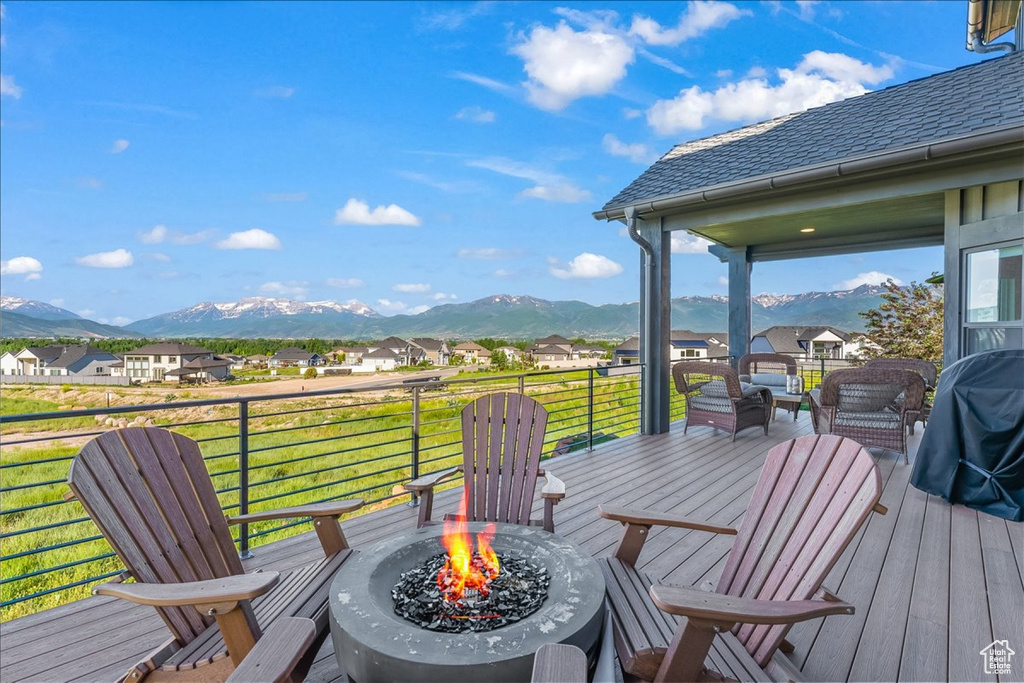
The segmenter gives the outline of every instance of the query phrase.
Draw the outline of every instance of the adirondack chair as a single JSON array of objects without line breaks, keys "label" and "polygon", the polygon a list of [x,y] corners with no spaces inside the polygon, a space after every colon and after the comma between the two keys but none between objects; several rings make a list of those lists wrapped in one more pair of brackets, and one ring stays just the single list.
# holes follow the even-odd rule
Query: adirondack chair
[{"label": "adirondack chair", "polygon": [[[264,628],[285,617],[312,618],[316,635],[293,674],[300,681],[328,632],[328,594],[331,578],[351,554],[337,517],[363,506],[360,499],[313,504],[225,518],[197,443],[179,434],[156,428],[127,428],[107,432],[87,443],[72,461],[68,481],[72,492],[66,498],[79,500],[115,550],[136,583],[111,582],[94,587],[93,594],[112,596],[155,607],[173,636],[127,673],[125,681],[137,681],[160,668],[158,678],[224,680],[241,664]],[[228,528],[229,524],[311,516],[326,558],[297,572],[245,574]]]},{"label": "adirondack chair", "polygon": [[[548,416],[546,409],[534,399],[517,393],[495,393],[480,397],[465,407],[461,414],[462,421],[463,465],[426,475],[405,485],[406,490],[418,494],[420,501],[417,527],[438,522],[431,519],[434,490],[437,485],[459,474],[463,474],[467,517],[469,521],[489,521],[541,526],[548,531],[554,532],[553,506],[566,495],[564,483],[540,467],[540,463]],[[538,476],[546,478],[541,493],[544,504],[544,520],[531,520],[530,515]]]},{"label": "adirondack chair", "polygon": [[[792,648],[783,640],[793,623],[824,616],[853,613],[854,608],[821,588],[821,584],[871,511],[886,512],[878,502],[883,487],[875,460],[855,441],[838,437],[810,435],[776,445],[769,452],[739,529],[659,513],[601,506],[600,516],[619,521],[626,527],[614,555],[603,562],[617,653],[625,672],[648,681],[689,681],[714,679],[716,674],[743,681],[800,680],[794,665],[777,650]],[[655,584],[635,567],[651,526],[657,525],[737,535],[714,592]]]}]

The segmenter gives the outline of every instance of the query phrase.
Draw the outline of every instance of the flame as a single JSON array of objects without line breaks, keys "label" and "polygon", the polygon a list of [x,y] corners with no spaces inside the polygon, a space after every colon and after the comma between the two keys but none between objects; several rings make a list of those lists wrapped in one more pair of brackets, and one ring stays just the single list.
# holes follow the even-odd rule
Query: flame
[{"label": "flame", "polygon": [[467,590],[477,591],[483,598],[489,594],[488,584],[500,571],[499,559],[490,544],[496,530],[495,524],[489,524],[477,536],[477,550],[474,554],[466,520],[466,495],[464,490],[457,517],[445,520],[442,541],[447,551],[448,556],[444,565],[438,572],[437,583],[445,599],[449,601],[461,600]]}]

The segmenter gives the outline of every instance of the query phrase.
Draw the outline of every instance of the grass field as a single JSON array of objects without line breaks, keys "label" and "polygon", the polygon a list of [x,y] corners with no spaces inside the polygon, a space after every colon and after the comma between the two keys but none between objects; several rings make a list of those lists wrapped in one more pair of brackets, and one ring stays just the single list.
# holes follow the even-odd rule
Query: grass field
[{"label": "grass field", "polygon": [[[411,392],[397,391],[250,402],[248,426],[249,511],[255,511],[324,500],[358,496],[369,501],[363,512],[409,500],[400,487],[412,477],[414,424]],[[5,603],[39,592],[40,596],[3,606],[0,615],[4,621],[84,597],[100,576],[119,571],[122,567],[79,504],[63,502],[68,468],[83,439],[74,434],[100,430],[94,417],[86,416],[3,426],[3,434],[48,439],[39,443],[5,446],[0,467],[0,576],[0,598]],[[237,511],[242,474],[237,405],[196,408],[177,408],[171,402],[145,414],[159,424],[198,440],[226,512]],[[419,402],[417,455],[421,474],[457,464],[461,456],[459,413],[468,400],[488,391],[517,389],[508,379],[483,378],[481,382],[422,393]],[[524,390],[548,407],[547,453],[562,439],[575,439],[572,448],[585,448],[589,406],[588,371],[568,371],[555,376],[526,377]],[[607,440],[638,431],[639,383],[635,376],[598,378],[594,392],[594,431]],[[252,546],[309,530],[307,523],[282,527],[277,521],[250,525]],[[4,415],[56,411],[60,405],[20,394],[8,399],[5,392]]]}]

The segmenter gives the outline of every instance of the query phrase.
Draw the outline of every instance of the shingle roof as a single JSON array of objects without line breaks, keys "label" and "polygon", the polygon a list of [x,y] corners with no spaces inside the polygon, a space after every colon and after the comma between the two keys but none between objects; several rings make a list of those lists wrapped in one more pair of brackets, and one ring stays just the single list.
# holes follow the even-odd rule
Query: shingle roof
[{"label": "shingle roof", "polygon": [[69,367],[87,356],[97,356],[104,360],[114,360],[115,356],[110,353],[89,345],[73,345],[65,348],[59,357],[48,364],[48,367]]},{"label": "shingle roof", "polygon": [[758,333],[753,336],[766,338],[776,353],[800,353],[806,350],[799,342],[811,340],[825,332],[831,332],[844,341],[850,341],[850,335],[830,326],[805,327],[801,326],[774,326]]},{"label": "shingle roof", "polygon": [[765,175],[917,144],[925,144],[991,129],[1024,124],[1024,50],[866,94],[676,146],[605,205],[602,210],[620,208],[643,200],[675,195]]},{"label": "shingle roof", "polygon": [[429,338],[413,338],[410,343],[429,351],[440,351],[444,345],[444,342],[440,340]]}]

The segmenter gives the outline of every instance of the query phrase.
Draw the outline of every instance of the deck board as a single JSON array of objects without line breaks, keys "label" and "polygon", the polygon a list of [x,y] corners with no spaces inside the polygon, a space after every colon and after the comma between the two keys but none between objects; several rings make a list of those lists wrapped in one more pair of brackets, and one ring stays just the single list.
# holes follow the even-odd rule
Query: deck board
[{"label": "deck board", "polygon": [[[996,637],[1024,644],[1020,614],[1024,612],[1024,524],[1012,523],[949,504],[909,487],[910,467],[892,458],[879,461],[885,487],[882,498],[890,514],[872,516],[833,569],[825,585],[856,606],[857,615],[816,620],[793,628],[789,638],[796,648],[792,659],[809,680],[955,680],[996,680],[983,675],[979,650]],[[798,421],[773,421],[768,438],[755,429],[740,433],[734,444],[725,433],[697,427],[684,437],[679,424],[667,435],[621,438],[600,445],[593,451],[560,456],[544,464],[567,484],[567,498],[555,508],[556,531],[598,557],[611,553],[622,527],[595,514],[598,504],[624,505],[676,513],[731,526],[739,525],[767,450],[778,442],[811,432],[808,414],[802,412]],[[94,597],[0,625],[0,681],[109,680],[166,640],[167,632],[152,609]],[[716,582],[732,538],[685,529],[653,529],[639,563],[659,581],[684,585]],[[342,522],[351,546],[358,548],[415,527],[416,509],[403,504],[378,510]],[[323,556],[315,536],[309,533],[257,547],[244,568],[294,569]],[[328,638],[306,679],[315,683],[345,683]],[[435,515],[453,510],[458,501],[457,491],[444,491],[435,500]],[[1023,663],[1008,680],[1020,680]]]}]

